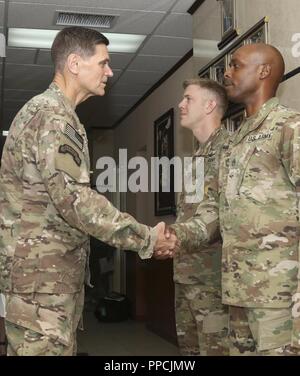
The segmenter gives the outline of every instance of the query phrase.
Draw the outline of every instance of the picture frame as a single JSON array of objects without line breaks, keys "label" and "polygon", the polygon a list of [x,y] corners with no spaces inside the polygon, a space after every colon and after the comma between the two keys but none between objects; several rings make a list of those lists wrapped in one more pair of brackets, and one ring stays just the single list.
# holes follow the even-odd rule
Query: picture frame
[{"label": "picture frame", "polygon": [[214,63],[211,69],[212,71],[212,76],[211,78],[216,81],[222,85],[224,85],[224,75],[226,68],[226,56],[223,57],[223,58]]},{"label": "picture frame", "polygon": [[[170,160],[174,157],[174,109],[172,108],[154,121],[154,155],[159,158],[166,157]],[[158,192],[155,192],[155,216],[170,215],[170,214],[175,215],[176,211],[176,207],[174,187],[174,166],[170,165],[170,175],[163,174],[162,168],[160,165],[155,175],[158,179]],[[164,191],[164,187],[169,186],[169,191]]]},{"label": "picture frame", "polygon": [[[268,29],[269,17],[265,16],[240,36],[208,63],[198,71],[198,77],[202,78],[203,77],[210,78],[217,81],[222,84],[224,83],[223,79],[224,71],[228,68],[232,58],[232,56],[237,49],[245,45],[259,42],[268,43],[269,27]],[[235,132],[239,127],[244,116],[245,116],[244,107],[235,103],[229,102],[228,108],[223,118],[223,122],[227,130],[231,133]],[[197,144],[195,140],[193,142],[193,150],[197,149]],[[233,22],[234,29],[236,26],[235,22]],[[234,11],[235,13],[235,2],[234,5]],[[225,0],[220,0],[218,1],[222,2]]]},{"label": "picture frame", "polygon": [[236,36],[238,36],[236,16],[236,0],[219,0],[220,5],[221,9],[221,40],[218,45],[219,50],[220,50],[230,43]]},{"label": "picture frame", "polygon": [[255,31],[245,40],[245,44],[264,43],[268,44],[268,23],[265,23],[265,24]]},{"label": "picture frame", "polygon": [[199,78],[208,79],[212,78],[211,77],[210,68],[209,68],[203,72],[200,74],[199,73]]}]

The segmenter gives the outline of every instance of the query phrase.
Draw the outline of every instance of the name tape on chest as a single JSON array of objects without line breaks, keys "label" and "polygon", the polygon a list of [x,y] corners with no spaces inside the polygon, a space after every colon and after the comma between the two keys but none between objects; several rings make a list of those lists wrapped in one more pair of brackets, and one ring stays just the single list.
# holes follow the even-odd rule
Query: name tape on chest
[{"label": "name tape on chest", "polygon": [[84,141],[82,136],[68,123],[67,122],[64,133],[80,150],[83,150]]},{"label": "name tape on chest", "polygon": [[260,140],[271,139],[272,135],[272,133],[270,132],[268,133],[261,133],[254,135],[252,135],[248,136],[247,141],[248,142],[252,142]]}]

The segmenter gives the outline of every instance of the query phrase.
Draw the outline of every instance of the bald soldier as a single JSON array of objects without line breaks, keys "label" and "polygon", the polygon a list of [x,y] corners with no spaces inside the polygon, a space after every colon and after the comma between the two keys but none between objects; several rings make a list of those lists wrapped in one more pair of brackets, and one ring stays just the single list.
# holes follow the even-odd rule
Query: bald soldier
[{"label": "bald soldier", "polygon": [[76,331],[83,307],[85,270],[88,266],[89,244],[89,234],[115,247],[137,251],[142,258],[151,258],[154,244],[160,253],[167,254],[172,242],[164,242],[163,226],[159,225],[152,229],[138,223],[128,214],[119,212],[105,197],[90,189],[88,144],[85,130],[75,112],[76,106],[93,95],[103,96],[108,79],[113,76],[109,63],[108,40],[98,31],[77,27],[60,30],[53,43],[51,53],[55,68],[55,76],[48,90],[28,101],[16,116],[10,128],[3,152],[0,174],[0,290],[6,294],[6,328],[8,343],[8,355],[71,355],[76,353]]},{"label": "bald soldier", "polygon": [[270,45],[256,44],[241,47],[233,55],[229,67],[225,73],[225,85],[230,100],[245,105],[247,117],[222,151],[219,176],[218,201],[215,194],[211,194],[213,187],[206,187],[207,197],[199,206],[192,220],[188,222],[172,225],[173,229],[181,242],[187,249],[213,240],[220,230],[223,239],[222,256],[222,303],[229,305],[230,321],[230,355],[300,355],[300,306],[299,267],[299,238],[300,234],[299,213],[300,179],[300,113],[279,104],[275,95],[284,73],[284,60],[279,51]]}]

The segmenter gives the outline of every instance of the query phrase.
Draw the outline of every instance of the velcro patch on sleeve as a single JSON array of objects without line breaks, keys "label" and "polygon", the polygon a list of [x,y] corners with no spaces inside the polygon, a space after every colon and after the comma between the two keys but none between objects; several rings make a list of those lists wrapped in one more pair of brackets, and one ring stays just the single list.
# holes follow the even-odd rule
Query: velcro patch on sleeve
[{"label": "velcro patch on sleeve", "polygon": [[80,166],[81,162],[81,159],[77,151],[71,147],[71,146],[67,144],[64,144],[59,146],[59,153],[66,154],[70,154],[72,157],[74,161],[77,165],[78,166]]},{"label": "velcro patch on sleeve", "polygon": [[83,137],[77,132],[75,128],[74,128],[68,123],[67,122],[64,133],[80,150],[83,150],[84,142]]}]

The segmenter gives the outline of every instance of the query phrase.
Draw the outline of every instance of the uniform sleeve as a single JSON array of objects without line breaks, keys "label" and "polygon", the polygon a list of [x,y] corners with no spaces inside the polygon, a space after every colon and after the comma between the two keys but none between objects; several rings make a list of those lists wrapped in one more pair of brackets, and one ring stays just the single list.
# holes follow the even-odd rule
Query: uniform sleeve
[{"label": "uniform sleeve", "polygon": [[176,233],[176,235],[181,244],[181,248],[185,249],[186,252],[191,253],[201,248],[201,246],[207,245],[213,243],[220,237],[219,226],[219,220],[218,199],[216,199],[214,195],[205,195],[203,201],[199,205],[194,215],[188,221],[182,222],[178,222],[170,226]]},{"label": "uniform sleeve", "polygon": [[50,114],[42,114],[37,137],[37,163],[46,189],[56,209],[69,225],[104,242],[121,249],[137,251],[142,259],[151,257],[156,239],[156,230],[139,223],[130,215],[119,211],[102,195],[91,189],[89,185],[89,169],[86,155],[87,151],[83,138],[74,127],[63,119]]},{"label": "uniform sleeve", "polygon": [[[283,164],[291,182],[294,185],[296,193],[298,210],[298,220],[299,222],[300,204],[300,115],[298,115],[289,121],[289,119],[285,125],[281,145],[280,143]],[[296,293],[292,297],[293,304],[292,309],[293,329],[292,334],[292,346],[300,348],[300,267],[299,269],[300,261],[300,254],[299,239],[298,242],[298,284]],[[298,227],[300,227],[300,222]]]},{"label": "uniform sleeve", "polygon": [[175,232],[181,244],[181,248],[184,249],[188,253],[198,252],[204,246],[212,244],[221,238],[219,220],[219,167],[222,150],[223,145],[228,138],[227,132],[223,131],[217,145],[215,146],[217,158],[216,164],[209,173],[205,172],[204,191],[203,199],[199,204],[194,214],[187,221],[178,221],[173,225],[170,226]]},{"label": "uniform sleeve", "polygon": [[185,198],[184,192],[181,192],[179,198],[177,205],[176,211],[177,219],[176,217],[176,222],[180,222],[184,214],[183,208],[184,200],[184,196]]},{"label": "uniform sleeve", "polygon": [[0,295],[0,317],[4,318],[5,316],[6,318],[5,300],[5,298],[3,294],[1,292]]}]

